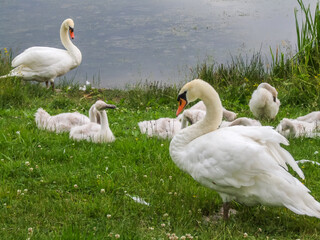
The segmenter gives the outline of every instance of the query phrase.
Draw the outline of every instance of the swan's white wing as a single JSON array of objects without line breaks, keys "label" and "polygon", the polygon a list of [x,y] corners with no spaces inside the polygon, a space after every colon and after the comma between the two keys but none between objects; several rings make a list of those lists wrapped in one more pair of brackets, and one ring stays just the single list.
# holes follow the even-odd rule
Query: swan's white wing
[{"label": "swan's white wing", "polygon": [[216,185],[237,188],[244,186],[250,186],[254,185],[257,176],[263,174],[282,172],[282,168],[287,168],[286,162],[298,173],[300,177],[304,177],[302,172],[292,157],[287,151],[280,147],[279,143],[287,143],[286,139],[269,127],[249,127],[235,126],[233,127],[220,129],[205,135],[194,140],[188,145],[184,154],[186,158],[193,159],[187,171],[199,182],[214,189]]}]

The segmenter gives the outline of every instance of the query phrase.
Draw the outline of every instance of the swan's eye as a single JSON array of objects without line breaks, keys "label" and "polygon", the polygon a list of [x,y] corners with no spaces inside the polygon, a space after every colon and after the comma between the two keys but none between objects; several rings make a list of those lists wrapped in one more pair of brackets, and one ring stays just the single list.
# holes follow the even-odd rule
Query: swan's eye
[{"label": "swan's eye", "polygon": [[273,101],[276,102],[276,98],[277,97],[273,96]]},{"label": "swan's eye", "polygon": [[73,28],[69,26],[69,30],[71,33],[75,31],[74,30]]}]

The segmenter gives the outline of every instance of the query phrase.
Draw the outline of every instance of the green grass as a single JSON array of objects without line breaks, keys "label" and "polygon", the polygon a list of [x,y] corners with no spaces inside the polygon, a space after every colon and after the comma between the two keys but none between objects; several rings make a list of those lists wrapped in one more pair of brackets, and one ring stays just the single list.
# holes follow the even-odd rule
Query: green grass
[{"label": "green grass", "polygon": [[[70,89],[63,87],[61,92],[55,93],[38,84],[22,83],[17,80],[7,79],[0,82],[0,97],[1,101],[0,120],[1,133],[0,138],[0,234],[2,239],[90,239],[115,239],[118,233],[121,239],[168,239],[167,234],[175,234],[180,237],[189,234],[200,239],[243,239],[245,232],[249,239],[319,239],[320,224],[318,219],[297,215],[284,208],[274,208],[261,206],[249,207],[234,203],[237,213],[227,222],[216,218],[222,203],[217,193],[202,186],[177,168],[170,158],[168,150],[169,141],[146,137],[139,132],[137,123],[143,120],[164,117],[174,117],[177,105],[176,100],[177,88],[159,85],[145,84],[126,90],[114,90],[92,89],[86,92],[78,91],[74,86]],[[77,111],[86,114],[89,108],[98,98],[117,104],[118,109],[107,111],[112,130],[117,138],[113,144],[97,144],[71,141],[67,134],[57,134],[37,129],[34,119],[34,114],[37,108],[42,107],[52,114],[71,111]],[[319,150],[320,139],[292,139],[288,149],[296,159],[308,159],[320,162],[319,155],[313,153]],[[303,167],[306,177],[305,185],[310,188],[314,197],[320,200],[320,168],[306,163]],[[312,110],[301,105],[282,104],[279,114],[275,120],[263,124],[275,126],[284,117],[296,117]],[[227,99],[228,93],[222,86],[219,91],[224,104],[228,109],[238,112],[240,116],[252,117],[247,104],[236,104]],[[142,197],[150,206],[137,203],[127,195]],[[32,233],[28,233],[28,228],[32,228]],[[100,189],[106,189],[103,194]],[[251,97],[246,94],[245,99]]]}]

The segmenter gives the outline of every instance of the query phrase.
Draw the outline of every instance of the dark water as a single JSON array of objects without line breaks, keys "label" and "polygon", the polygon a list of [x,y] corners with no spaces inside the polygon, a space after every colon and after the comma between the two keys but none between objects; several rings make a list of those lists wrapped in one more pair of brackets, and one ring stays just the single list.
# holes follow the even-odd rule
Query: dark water
[{"label": "dark water", "polygon": [[[62,21],[70,16],[75,22],[75,37],[74,44],[81,50],[83,57],[82,64],[76,69],[67,74],[67,78],[74,78],[80,82],[96,80],[100,80],[100,87],[116,87],[121,88],[128,84],[132,84],[145,79],[167,83],[176,83],[187,79],[190,74],[189,68],[209,57],[220,63],[230,61],[231,55],[236,56],[240,54],[251,56],[253,52],[261,51],[265,56],[270,56],[269,51],[270,45],[274,50],[278,45],[283,49],[295,50],[296,38],[294,14],[294,7],[298,7],[296,0],[138,0],[81,0],[55,1],[31,0],[0,0],[0,48],[12,48],[15,56],[30,46],[46,46],[62,48],[59,36],[59,31]],[[315,7],[315,1],[309,0],[304,3],[312,3],[311,7]]]}]

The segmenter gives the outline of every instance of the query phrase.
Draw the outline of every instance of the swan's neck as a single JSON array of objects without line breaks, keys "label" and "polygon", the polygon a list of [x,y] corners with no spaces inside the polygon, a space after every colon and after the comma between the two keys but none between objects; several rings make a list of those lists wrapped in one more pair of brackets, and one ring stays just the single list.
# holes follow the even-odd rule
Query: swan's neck
[{"label": "swan's neck", "polygon": [[73,44],[69,37],[68,30],[67,28],[66,28],[62,25],[60,29],[60,38],[63,45],[76,62],[77,66],[78,65],[81,63],[82,57],[80,50]]},{"label": "swan's neck", "polygon": [[173,141],[178,148],[179,144],[181,147],[185,147],[185,145],[189,143],[193,140],[205,134],[215,130],[218,128],[222,121],[223,108],[218,94],[213,88],[209,88],[205,85],[203,86],[199,86],[199,95],[203,101],[206,107],[206,114],[204,119],[200,121],[195,124],[183,129],[174,137]]},{"label": "swan's neck", "polygon": [[101,113],[100,111],[101,119],[101,133],[107,133],[108,128],[109,130],[109,125],[107,115],[105,110],[104,109]]}]

